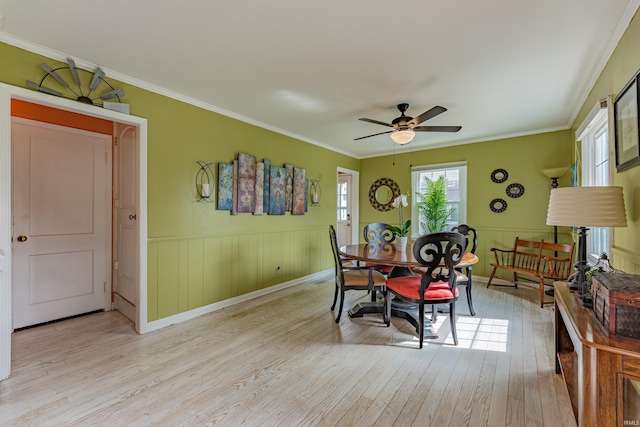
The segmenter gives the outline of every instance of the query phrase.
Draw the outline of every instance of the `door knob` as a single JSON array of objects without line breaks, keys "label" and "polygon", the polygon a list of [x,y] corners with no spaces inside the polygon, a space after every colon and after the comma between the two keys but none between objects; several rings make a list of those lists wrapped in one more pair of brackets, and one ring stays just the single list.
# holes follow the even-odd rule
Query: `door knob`
[{"label": "door knob", "polygon": [[27,237],[25,235],[21,235],[17,237],[17,241],[20,242],[25,242],[27,241]]},{"label": "door knob", "polygon": [[138,215],[133,214],[135,215],[129,215],[129,220],[136,220],[136,216]]}]

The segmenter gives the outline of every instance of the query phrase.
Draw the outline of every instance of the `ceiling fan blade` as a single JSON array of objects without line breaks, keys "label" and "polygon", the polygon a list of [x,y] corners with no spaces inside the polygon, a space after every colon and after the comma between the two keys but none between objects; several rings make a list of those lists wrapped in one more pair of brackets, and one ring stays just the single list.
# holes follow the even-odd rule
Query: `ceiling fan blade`
[{"label": "ceiling fan blade", "polygon": [[408,123],[410,124],[417,125],[423,122],[424,121],[434,117],[447,111],[447,109],[443,107],[439,106],[436,106],[414,118]]},{"label": "ceiling fan blade", "polygon": [[56,96],[63,97],[64,97],[62,93],[59,92],[40,85],[34,82],[27,80],[27,85],[33,89]]},{"label": "ceiling fan blade", "polygon": [[396,127],[391,124],[375,120],[366,118],[360,118],[359,120],[372,123],[390,127]]},{"label": "ceiling fan blade", "polygon": [[121,88],[117,88],[119,89],[116,89],[101,95],[100,97],[102,100],[106,100],[116,98],[123,97],[124,95],[124,90]]},{"label": "ceiling fan blade", "polygon": [[77,86],[80,87],[81,85],[78,74],[76,66],[74,60],[70,58],[66,58],[71,71],[72,75]]},{"label": "ceiling fan blade", "polygon": [[95,90],[98,85],[99,85],[101,78],[105,76],[105,74],[98,66],[95,71],[91,82],[89,87],[91,91]]},{"label": "ceiling fan blade", "polygon": [[362,137],[356,138],[353,140],[359,140],[375,136],[390,133],[395,132],[395,130],[391,130],[389,131],[383,132],[370,135]]},{"label": "ceiling fan blade", "polygon": [[417,126],[412,128],[413,131],[420,132],[457,132],[461,130],[461,126]]}]

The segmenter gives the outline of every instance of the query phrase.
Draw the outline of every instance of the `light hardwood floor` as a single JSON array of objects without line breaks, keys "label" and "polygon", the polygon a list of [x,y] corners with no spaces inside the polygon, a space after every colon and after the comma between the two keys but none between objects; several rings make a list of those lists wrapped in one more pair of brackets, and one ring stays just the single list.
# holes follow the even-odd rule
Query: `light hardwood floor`
[{"label": "light hardwood floor", "polygon": [[[330,309],[333,293],[333,282],[303,284],[142,336],[137,335],[129,322],[117,312],[100,313],[13,333],[13,376],[0,383],[0,425],[85,426],[201,425],[294,426],[316,425],[337,426],[576,426],[562,378],[554,373],[553,350],[553,307],[538,308],[536,290],[486,287],[480,282],[473,288],[477,317],[470,317],[464,296],[457,305],[460,346],[453,346],[447,315],[440,315],[436,327],[441,337],[418,349],[415,333],[405,320],[393,319],[391,327],[385,327],[377,315],[352,320],[345,314],[338,326]],[[345,308],[368,296],[351,290]]]}]

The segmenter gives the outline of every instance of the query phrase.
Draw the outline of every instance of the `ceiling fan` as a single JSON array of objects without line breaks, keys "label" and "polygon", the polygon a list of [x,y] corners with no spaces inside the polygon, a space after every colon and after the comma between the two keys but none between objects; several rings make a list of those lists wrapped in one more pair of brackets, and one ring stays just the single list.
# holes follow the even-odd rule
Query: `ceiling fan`
[{"label": "ceiling fan", "polygon": [[406,103],[402,103],[397,106],[402,115],[394,119],[391,124],[367,118],[360,118],[359,120],[390,127],[395,129],[357,138],[353,140],[359,140],[383,134],[391,133],[391,137],[394,142],[401,145],[411,142],[416,132],[458,132],[462,126],[417,126],[421,123],[438,115],[448,110],[444,107],[436,106],[414,118],[404,114],[410,105]]}]

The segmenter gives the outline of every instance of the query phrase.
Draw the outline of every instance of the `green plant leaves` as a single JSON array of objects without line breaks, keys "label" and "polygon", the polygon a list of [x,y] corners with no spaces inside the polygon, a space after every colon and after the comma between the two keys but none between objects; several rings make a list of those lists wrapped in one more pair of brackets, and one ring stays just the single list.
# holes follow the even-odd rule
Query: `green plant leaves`
[{"label": "green plant leaves", "polygon": [[448,221],[455,212],[455,208],[451,207],[447,207],[446,191],[447,187],[445,176],[440,176],[437,180],[431,180],[425,177],[425,182],[427,186],[425,193],[416,193],[420,201],[416,205],[419,215],[421,228],[427,232],[437,232],[444,231]]},{"label": "green plant leaves", "polygon": [[402,228],[401,228],[394,226],[389,225],[387,228],[395,235],[400,237],[404,237],[407,236],[411,224],[411,220],[409,218],[404,224]]}]

